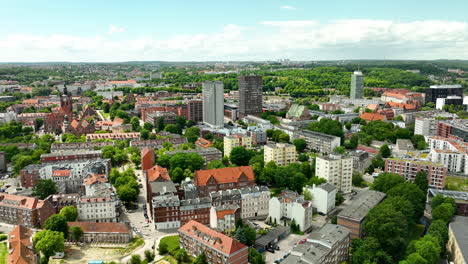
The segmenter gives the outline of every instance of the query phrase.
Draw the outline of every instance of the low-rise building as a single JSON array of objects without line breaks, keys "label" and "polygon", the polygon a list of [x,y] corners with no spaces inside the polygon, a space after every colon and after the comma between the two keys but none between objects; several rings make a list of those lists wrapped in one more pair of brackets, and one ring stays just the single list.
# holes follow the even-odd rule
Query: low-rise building
[{"label": "low-rise building", "polygon": [[445,185],[445,180],[447,172],[447,168],[443,164],[435,163],[428,161],[413,159],[403,159],[389,158],[385,160],[385,172],[390,172],[399,174],[403,176],[408,181],[414,181],[418,172],[423,171],[427,173],[429,186],[432,188],[443,189]]},{"label": "low-rise building", "polygon": [[292,163],[296,162],[296,148],[295,146],[291,144],[281,143],[277,143],[275,144],[269,144],[265,145],[264,150],[264,162],[267,163],[271,161],[274,161],[276,165],[281,166],[286,166]]},{"label": "low-rise building", "polygon": [[453,220],[449,225],[448,235],[447,250],[454,264],[466,264],[468,261],[468,217],[456,216]]},{"label": "low-rise building", "polygon": [[40,200],[37,198],[8,194],[4,193],[0,193],[0,222],[11,224],[22,225],[29,227],[33,227],[42,226],[48,218],[52,215],[56,213],[54,207],[49,201],[45,200]]},{"label": "low-rise building", "polygon": [[205,161],[205,165],[212,161],[217,160],[222,160],[223,157],[222,152],[215,148],[211,147],[211,148],[196,149],[182,150],[168,151],[164,153],[167,155],[172,156],[178,153],[196,153],[200,155]]},{"label": "low-rise building", "polygon": [[329,156],[317,157],[316,160],[316,168],[315,173],[317,177],[326,179],[328,183],[335,185],[339,191],[344,193],[348,193],[352,191],[352,184],[353,162],[353,158],[349,156],[345,156],[330,154]]},{"label": "low-rise building", "polygon": [[114,196],[102,197],[94,197],[84,196],[79,198],[76,205],[78,210],[78,220],[86,222],[93,222],[97,223],[104,222],[118,222],[118,209],[120,204],[118,199]]},{"label": "low-rise building", "polygon": [[57,143],[53,143],[51,146],[51,153],[55,153],[57,152],[59,153],[63,151],[73,151],[77,152],[82,151],[86,152],[87,151],[92,151],[96,149],[100,149],[106,146],[113,146],[115,142],[105,141],[103,142],[89,142]]},{"label": "low-rise building", "polygon": [[311,233],[304,242],[299,244],[294,247],[290,254],[282,263],[289,264],[307,264],[316,263],[339,264],[344,263],[348,260],[350,241],[350,231],[347,229],[338,225],[327,224],[319,230]]},{"label": "low-rise building", "polygon": [[360,173],[364,173],[367,168],[371,165],[372,159],[368,152],[361,150],[357,149],[349,153],[350,157],[354,158],[353,159],[353,170],[358,172]]},{"label": "low-rise building", "polygon": [[125,244],[130,242],[133,238],[132,231],[128,223],[106,223],[98,222],[100,223],[92,222],[68,222],[69,228],[77,226],[82,228],[83,232],[83,237],[80,239],[85,243],[110,243]]},{"label": "low-rise building", "polygon": [[288,111],[286,115],[286,118],[293,120],[305,120],[310,119],[309,108],[308,110],[307,106],[295,104],[292,104]]},{"label": "low-rise building", "polygon": [[356,199],[348,206],[342,211],[338,214],[337,219],[337,224],[341,226],[345,227],[351,231],[350,237],[351,239],[364,237],[363,223],[369,211],[381,202],[385,198],[386,194],[381,192],[370,190],[361,192]]},{"label": "low-rise building", "polygon": [[395,149],[391,152],[395,155],[399,155],[400,156],[408,154],[408,152],[412,152],[415,149],[412,142],[408,139],[397,139]]},{"label": "low-rise building", "polygon": [[183,137],[171,137],[173,138],[168,138],[149,140],[134,140],[130,141],[130,146],[139,148],[140,150],[144,148],[158,148],[158,149],[162,148],[164,143],[167,142],[171,143],[174,147],[183,144],[187,143],[187,138]]},{"label": "low-rise building", "polygon": [[158,119],[162,118],[164,120],[164,124],[175,124],[176,122],[177,114],[176,114],[172,112],[157,111],[153,111],[146,114],[146,119],[145,121],[150,123],[155,126],[157,125]]},{"label": "low-rise building", "polygon": [[224,139],[224,156],[230,156],[232,149],[236,147],[242,146],[246,148],[247,149],[251,149],[252,147],[252,138],[249,136],[236,134],[236,135],[229,136],[225,136]]},{"label": "low-rise building", "polygon": [[255,180],[253,170],[251,166],[242,166],[240,167],[232,167],[216,169],[206,170],[200,170],[195,172],[194,177],[194,184],[197,186],[199,194],[202,198],[208,196],[210,192],[222,190],[234,189],[238,189],[246,187],[255,185]]},{"label": "low-rise building", "polygon": [[140,139],[140,133],[138,132],[131,132],[127,133],[107,133],[87,134],[86,136],[86,141],[101,140],[109,139],[114,140],[124,140],[128,139],[132,140],[136,140]]},{"label": "low-rise building", "polygon": [[242,244],[236,240],[213,230],[198,222],[191,220],[179,229],[179,243],[182,249],[183,247],[191,256],[198,256],[202,253],[205,253],[208,264],[248,264],[248,247]]},{"label": "low-rise building", "polygon": [[323,214],[327,214],[335,208],[335,201],[337,192],[337,188],[332,184],[328,183],[324,183],[317,186],[314,184],[312,187],[308,186],[305,187],[304,190],[308,190],[312,196],[312,206],[318,210],[316,211]]},{"label": "low-rise building", "polygon": [[214,229],[224,233],[228,233],[233,232],[236,228],[235,224],[237,220],[241,218],[241,214],[239,206],[230,204],[218,207],[211,207],[210,212],[210,227]]},{"label": "low-rise building", "polygon": [[68,151],[56,151],[52,153],[44,154],[41,155],[40,160],[41,158],[41,163],[48,163],[60,161],[68,161],[87,160],[91,160],[100,159],[102,156],[102,151],[100,150],[84,151],[80,150],[76,151],[66,150]]},{"label": "low-rise building", "polygon": [[247,135],[251,137],[252,139],[252,145],[259,145],[266,144],[267,142],[267,134],[265,129],[257,126],[249,126],[247,129]]},{"label": "low-rise building", "polygon": [[241,195],[241,218],[246,219],[257,218],[264,219],[268,216],[269,212],[269,202],[271,194],[269,188],[266,186],[255,186],[251,187],[247,187],[240,189]]},{"label": "low-rise building", "polygon": [[279,197],[272,197],[269,202],[269,212],[268,221],[282,225],[288,225],[293,219],[299,227],[301,231],[305,231],[311,228],[312,222],[313,209],[311,201],[306,201],[303,196],[299,195],[295,192],[284,190]]},{"label": "low-rise building", "polygon": [[307,130],[302,130],[299,132],[295,132],[293,138],[303,138],[306,142],[309,149],[317,151],[321,153],[331,153],[336,147],[340,146],[341,140],[339,137],[334,136],[321,133]]},{"label": "low-rise building", "polygon": [[34,250],[32,238],[33,234],[32,230],[22,225],[17,225],[8,235],[8,255],[7,264],[38,264],[40,257]]}]

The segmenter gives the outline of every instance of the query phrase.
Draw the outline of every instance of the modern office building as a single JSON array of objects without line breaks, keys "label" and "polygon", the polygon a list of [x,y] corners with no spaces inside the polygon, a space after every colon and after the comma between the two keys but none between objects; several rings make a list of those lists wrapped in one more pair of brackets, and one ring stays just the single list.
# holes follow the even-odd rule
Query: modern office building
[{"label": "modern office building", "polygon": [[458,96],[463,97],[463,87],[460,85],[433,85],[426,89],[426,97],[425,99],[426,103],[431,102],[435,104],[437,102],[437,98],[446,98],[449,96]]},{"label": "modern office building", "polygon": [[353,157],[330,154],[329,156],[317,157],[316,160],[316,168],[315,172],[317,177],[326,179],[328,183],[334,184],[338,191],[345,193],[348,193],[352,191],[352,184],[353,162]]},{"label": "modern office building", "polygon": [[214,82],[204,82],[202,86],[203,102],[203,122],[208,125],[214,128],[223,128],[224,124],[224,84],[219,81]]},{"label": "modern office building", "polygon": [[239,112],[241,116],[261,114],[262,110],[262,95],[263,83],[262,76],[246,75],[242,75],[244,76],[239,76]]},{"label": "modern office building", "polygon": [[296,162],[296,148],[295,146],[291,144],[281,143],[277,143],[275,144],[269,144],[264,147],[264,159],[265,163],[267,163],[271,161],[274,161],[276,165],[281,166],[286,166],[292,163]]},{"label": "modern office building", "polygon": [[364,82],[364,76],[361,71],[354,71],[353,75],[351,77],[351,88],[350,99],[361,99],[363,98]]},{"label": "modern office building", "polygon": [[188,120],[191,120],[197,122],[202,122],[203,120],[203,101],[201,100],[190,100],[188,103]]}]

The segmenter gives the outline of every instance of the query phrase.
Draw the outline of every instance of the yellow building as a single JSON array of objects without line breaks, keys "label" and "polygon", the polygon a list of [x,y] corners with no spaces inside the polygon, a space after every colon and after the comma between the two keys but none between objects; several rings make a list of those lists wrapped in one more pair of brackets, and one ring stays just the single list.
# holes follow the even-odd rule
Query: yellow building
[{"label": "yellow building", "polygon": [[452,222],[449,225],[448,235],[449,237],[447,245],[447,250],[450,254],[453,264],[466,264],[468,260],[468,253],[467,249],[468,243],[468,217],[456,216]]},{"label": "yellow building", "polygon": [[269,144],[264,147],[264,159],[265,163],[267,163],[271,161],[274,161],[276,165],[281,166],[286,166],[292,163],[296,162],[296,150],[295,146],[291,144],[282,143],[278,143],[276,144]]},{"label": "yellow building", "polygon": [[251,149],[252,147],[252,139],[250,136],[238,135],[232,135],[230,136],[225,136],[224,139],[224,156],[230,156],[232,149],[236,147],[241,146],[245,147],[247,149]]}]

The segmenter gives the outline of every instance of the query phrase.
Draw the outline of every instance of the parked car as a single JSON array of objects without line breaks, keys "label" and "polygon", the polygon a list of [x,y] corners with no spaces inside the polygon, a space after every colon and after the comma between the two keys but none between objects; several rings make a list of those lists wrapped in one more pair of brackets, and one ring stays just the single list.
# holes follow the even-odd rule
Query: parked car
[{"label": "parked car", "polygon": [[270,247],[266,249],[268,252],[275,253],[275,249],[274,249]]},{"label": "parked car", "polygon": [[274,245],[273,248],[276,250],[280,250],[280,247],[278,245]]}]

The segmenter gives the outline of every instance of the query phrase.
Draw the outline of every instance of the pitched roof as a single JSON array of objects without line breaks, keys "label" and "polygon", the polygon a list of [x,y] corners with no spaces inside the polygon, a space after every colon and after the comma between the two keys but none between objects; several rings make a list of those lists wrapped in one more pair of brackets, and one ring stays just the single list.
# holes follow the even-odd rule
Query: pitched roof
[{"label": "pitched roof", "polygon": [[105,175],[101,174],[93,174],[85,178],[85,185],[91,185],[97,182],[99,182],[103,183],[108,182],[108,181]]},{"label": "pitched roof", "polygon": [[170,176],[166,168],[164,168],[158,165],[156,165],[146,171],[147,175],[147,178],[149,182],[160,181],[168,181],[170,180]]},{"label": "pitched roof", "polygon": [[8,238],[9,246],[8,264],[24,264],[35,263],[36,256],[34,252],[31,239],[32,233],[31,229],[25,227],[21,225],[17,225],[10,233]]},{"label": "pitched roof", "polygon": [[31,210],[39,207],[39,201],[37,198],[22,196],[3,193],[1,193],[0,196],[0,205],[3,206],[22,208],[30,209]]},{"label": "pitched roof", "polygon": [[196,185],[201,186],[205,186],[211,177],[213,177],[215,181],[219,184],[225,183],[238,182],[241,175],[245,175],[249,181],[254,181],[254,175],[253,170],[251,166],[242,166],[240,167],[232,167],[215,169],[207,170],[202,170],[196,171],[194,177]]},{"label": "pitched roof", "polygon": [[190,221],[180,228],[179,227],[179,232],[189,236],[195,239],[201,243],[217,250],[229,256],[241,250],[246,250],[247,246],[230,237],[209,228],[200,223],[193,220]]},{"label": "pitched roof", "polygon": [[360,115],[360,118],[365,120],[368,121],[373,121],[378,120],[385,121],[385,116],[380,114],[374,113],[364,113]]},{"label": "pitched roof", "polygon": [[54,170],[52,176],[55,177],[69,177],[71,173],[71,170]]},{"label": "pitched roof", "polygon": [[125,223],[109,222],[102,222],[98,223],[92,222],[68,222],[68,226],[70,227],[77,226],[81,227],[84,233],[131,233],[131,231],[129,227]]},{"label": "pitched roof", "polygon": [[304,105],[292,104],[287,113],[288,117],[299,118],[300,118],[304,111],[306,109]]}]

